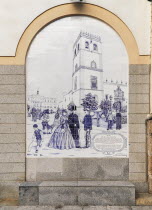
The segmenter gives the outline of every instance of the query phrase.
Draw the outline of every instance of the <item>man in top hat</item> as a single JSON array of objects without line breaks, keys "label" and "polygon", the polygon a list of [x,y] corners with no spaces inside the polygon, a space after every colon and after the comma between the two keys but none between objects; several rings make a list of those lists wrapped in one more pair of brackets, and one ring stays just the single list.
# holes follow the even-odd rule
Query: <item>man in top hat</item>
[{"label": "man in top hat", "polygon": [[76,112],[76,106],[74,105],[72,105],[69,110],[71,111],[71,113],[68,117],[68,122],[69,126],[73,139],[74,139],[76,148],[80,148],[79,135],[79,128],[80,128],[78,116],[75,112]]}]

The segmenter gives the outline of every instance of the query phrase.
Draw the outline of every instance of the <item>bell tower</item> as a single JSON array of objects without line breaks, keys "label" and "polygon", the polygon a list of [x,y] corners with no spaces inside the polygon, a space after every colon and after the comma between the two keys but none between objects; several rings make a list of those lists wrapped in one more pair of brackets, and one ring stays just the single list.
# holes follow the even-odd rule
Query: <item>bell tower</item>
[{"label": "bell tower", "polygon": [[95,96],[99,104],[103,98],[103,78],[102,57],[102,45],[100,36],[98,36],[88,33],[84,32],[80,32],[80,33],[75,42],[73,48],[74,55],[73,62],[73,70],[72,79],[73,83],[72,88],[73,96],[73,100],[77,107],[81,107],[82,100],[85,96],[86,94],[90,93]]}]

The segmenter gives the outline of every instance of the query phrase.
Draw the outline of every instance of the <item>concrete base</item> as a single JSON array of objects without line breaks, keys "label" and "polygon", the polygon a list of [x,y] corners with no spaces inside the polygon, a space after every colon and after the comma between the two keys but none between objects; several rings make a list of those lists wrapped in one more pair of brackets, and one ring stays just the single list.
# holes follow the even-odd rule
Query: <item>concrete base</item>
[{"label": "concrete base", "polygon": [[19,201],[20,205],[42,205],[61,206],[68,205],[75,206],[73,205],[88,206],[94,205],[96,206],[100,205],[105,206],[109,205],[112,206],[131,206],[135,205],[135,187],[132,183],[128,182],[114,181],[62,181],[54,182],[56,181],[50,181],[48,182],[34,183],[30,183],[26,182],[20,185],[19,190]]}]

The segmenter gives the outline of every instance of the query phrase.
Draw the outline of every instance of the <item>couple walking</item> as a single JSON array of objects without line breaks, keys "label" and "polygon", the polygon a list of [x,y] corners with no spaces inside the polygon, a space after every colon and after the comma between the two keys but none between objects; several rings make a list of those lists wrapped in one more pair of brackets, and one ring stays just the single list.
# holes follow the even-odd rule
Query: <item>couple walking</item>
[{"label": "couple walking", "polygon": [[79,123],[78,116],[75,112],[76,110],[76,106],[73,106],[71,110],[71,114],[68,116],[67,110],[62,110],[62,113],[60,117],[60,114],[58,112],[55,114],[55,118],[53,126],[54,127],[53,129],[54,131],[49,142],[49,147],[62,150],[65,149],[79,148],[80,147],[79,142],[79,127],[80,129]]}]

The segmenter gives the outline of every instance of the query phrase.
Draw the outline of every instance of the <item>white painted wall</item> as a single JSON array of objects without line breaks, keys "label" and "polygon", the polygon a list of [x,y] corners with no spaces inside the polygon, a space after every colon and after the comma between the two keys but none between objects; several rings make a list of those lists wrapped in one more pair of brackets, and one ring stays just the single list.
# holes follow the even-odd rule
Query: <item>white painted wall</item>
[{"label": "white painted wall", "polygon": [[[0,56],[14,56],[15,54],[17,45],[21,36],[28,25],[39,15],[50,8],[54,6],[71,2],[70,0],[12,0],[14,1],[8,0],[0,0]],[[90,3],[93,4],[98,5],[107,9],[115,14],[126,23],[134,35],[138,44],[141,55],[150,55],[150,18],[151,14],[150,3],[146,0],[129,0],[131,1],[125,0],[86,0],[86,3]]]}]

